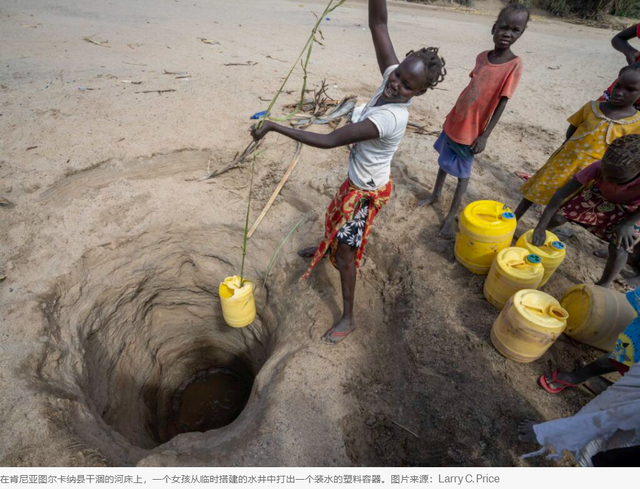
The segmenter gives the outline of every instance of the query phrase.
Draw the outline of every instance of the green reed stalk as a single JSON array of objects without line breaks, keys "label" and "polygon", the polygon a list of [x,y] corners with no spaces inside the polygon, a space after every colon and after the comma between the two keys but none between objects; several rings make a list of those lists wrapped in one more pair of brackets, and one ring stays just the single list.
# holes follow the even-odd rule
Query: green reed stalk
[{"label": "green reed stalk", "polygon": [[[311,32],[311,33],[300,54],[296,59],[286,77],[270,103],[265,113],[258,122],[256,127],[260,128],[264,123],[271,111],[294,70],[298,62],[306,52],[305,60],[302,64],[303,74],[303,83],[301,91],[301,96],[296,109],[283,118],[273,120],[285,120],[291,117],[297,113],[303,105],[305,92],[307,84],[307,69],[311,56],[313,45],[316,42],[322,44],[315,38],[323,19],[329,14],[346,2],[346,0],[328,0],[330,1],[320,17],[317,17],[317,21]],[[240,285],[244,285],[244,267],[247,247],[252,191],[255,159],[256,155],[254,153],[250,169],[250,185],[243,238],[241,271],[240,274]],[[267,272],[267,277],[269,273],[277,255],[286,241],[301,223],[303,219],[293,228],[278,248],[272,259]]]},{"label": "green reed stalk", "polygon": [[[311,214],[301,218],[289,232],[281,242],[272,256],[270,262],[266,271],[265,276],[262,282],[257,290],[255,290],[255,294],[258,294],[262,288],[266,287],[266,283],[270,273],[281,250],[284,245],[302,223],[310,219]],[[249,299],[243,306],[243,309],[249,303]]]},{"label": "green reed stalk", "polygon": [[242,287],[244,283],[244,268],[246,255],[247,245],[248,238],[247,238],[249,226],[249,219],[251,204],[253,183],[254,167],[256,155],[254,153],[250,167],[250,186],[249,191],[247,208],[244,231],[243,236],[242,257],[240,277],[240,286]]},{"label": "green reed stalk", "polygon": [[281,93],[298,63],[306,52],[306,59],[302,66],[304,74],[300,100],[297,106],[292,112],[285,116],[280,118],[271,118],[269,119],[280,121],[286,120],[292,117],[299,111],[303,104],[307,78],[307,68],[310,58],[314,41],[320,43],[316,38],[316,34],[319,30],[319,27],[325,17],[346,2],[346,0],[330,0],[327,6],[320,17],[318,17],[317,21],[311,32],[311,33],[300,54],[296,59],[280,87],[273,98],[264,114],[257,123],[257,128],[262,127]]},{"label": "green reed stalk", "polygon": [[301,224],[309,219],[309,216],[305,216],[301,218],[280,243],[273,255],[268,266],[265,276],[263,280],[262,287],[266,286],[266,282],[271,270],[274,265],[278,255],[284,245],[296,230]]}]

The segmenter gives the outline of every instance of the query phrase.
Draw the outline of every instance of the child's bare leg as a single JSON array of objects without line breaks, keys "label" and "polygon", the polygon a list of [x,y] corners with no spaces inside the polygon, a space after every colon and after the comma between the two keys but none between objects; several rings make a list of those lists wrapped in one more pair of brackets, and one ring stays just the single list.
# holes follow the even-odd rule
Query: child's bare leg
[{"label": "child's bare leg", "polygon": [[[606,355],[579,369],[570,372],[562,371],[558,371],[557,375],[557,379],[566,382],[577,385],[585,382],[591,378],[615,372],[616,370],[609,360],[610,359]],[[553,382],[550,373],[545,376],[548,385],[553,389],[562,387],[562,384],[557,384]]]},{"label": "child's bare leg", "polygon": [[455,219],[460,205],[468,187],[469,178],[458,178],[458,181],[450,210],[443,223],[440,230],[439,235],[444,238],[452,238],[455,234]]},{"label": "child's bare leg", "polygon": [[418,202],[418,206],[425,206],[430,205],[438,201],[441,195],[443,187],[447,174],[446,172],[441,169],[439,169],[433,191],[431,196]]},{"label": "child's bare leg", "polygon": [[609,256],[601,279],[595,284],[606,288],[610,286],[613,281],[624,267],[628,259],[629,253],[625,250],[619,249],[613,241],[609,245]]},{"label": "child's bare leg", "polygon": [[515,211],[516,219],[519,221],[522,217],[528,210],[533,204],[533,202],[525,198],[523,198]]},{"label": "child's bare leg", "polygon": [[551,230],[563,225],[569,221],[564,217],[558,214],[555,214],[551,219],[547,228],[547,229]]},{"label": "child's bare leg", "polygon": [[343,339],[355,329],[355,322],[353,317],[356,277],[356,272],[355,259],[357,248],[349,246],[340,241],[336,254],[336,259],[340,274],[343,299],[343,316],[332,328],[323,335],[322,340],[325,342],[334,344],[339,342]]}]

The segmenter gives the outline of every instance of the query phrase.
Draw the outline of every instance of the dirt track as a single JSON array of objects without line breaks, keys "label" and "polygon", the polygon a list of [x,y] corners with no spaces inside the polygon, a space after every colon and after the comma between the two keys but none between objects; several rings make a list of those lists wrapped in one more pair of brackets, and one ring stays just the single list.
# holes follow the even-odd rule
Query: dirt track
[{"label": "dirt track", "polygon": [[[284,247],[260,300],[260,322],[244,331],[231,331],[221,323],[216,286],[225,276],[238,272],[248,175],[246,166],[204,184],[191,181],[230,160],[248,144],[249,115],[264,108],[294,60],[325,1],[118,0],[93,6],[78,0],[4,2],[0,12],[3,69],[0,73],[0,195],[16,204],[0,210],[0,277],[1,342],[0,381],[3,390],[0,459],[3,465],[522,465],[517,456],[534,448],[517,443],[514,430],[522,417],[549,419],[574,414],[590,397],[579,389],[553,398],[536,387],[535,379],[552,365],[567,367],[596,358],[598,352],[563,337],[540,361],[526,366],[501,358],[488,339],[496,312],[482,297],[482,280],[453,261],[453,243],[436,237],[454,189],[448,180],[445,201],[436,209],[417,209],[414,203],[430,191],[437,168],[432,137],[407,134],[393,162],[395,195],[377,219],[355,295],[359,330],[334,349],[317,342],[340,314],[339,276],[326,262],[306,284],[296,282],[306,266],[294,252],[321,237],[321,214],[346,173],[347,149],[324,151],[304,147],[298,167],[249,244],[248,273],[261,281],[275,247],[302,215],[310,216]],[[537,169],[562,140],[567,117],[607,86],[625,61],[609,47],[611,32],[536,18],[514,49],[524,60],[526,75],[475,169],[466,202],[488,197],[516,205],[519,183],[512,171]],[[414,102],[411,119],[436,132],[464,86],[479,50],[491,48],[490,29],[493,17],[413,5],[392,4],[390,30],[399,54],[426,44],[440,46],[450,72],[443,86]],[[241,418],[222,430],[180,436],[157,448],[153,437],[165,398],[195,366],[218,360],[219,346],[244,358],[257,375],[251,400]],[[349,1],[322,28],[326,42],[314,50],[309,81],[315,87],[325,78],[335,99],[355,93],[363,103],[380,83],[367,26],[365,2]],[[568,259],[544,290],[558,297],[571,285],[597,279],[604,264],[591,256],[598,242],[580,230],[569,243]],[[270,134],[256,163],[253,220],[266,202],[294,152],[294,143]],[[188,80],[165,74],[165,70],[190,73]],[[519,228],[523,232],[534,224],[530,216]],[[87,37],[107,43],[101,46],[82,40]],[[254,66],[224,66],[251,61]],[[291,93],[281,103],[296,101]]]}]

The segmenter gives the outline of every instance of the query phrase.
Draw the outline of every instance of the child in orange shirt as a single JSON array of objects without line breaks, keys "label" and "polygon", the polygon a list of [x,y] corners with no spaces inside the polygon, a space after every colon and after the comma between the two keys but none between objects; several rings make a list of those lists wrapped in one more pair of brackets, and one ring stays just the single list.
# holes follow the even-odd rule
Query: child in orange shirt
[{"label": "child in orange shirt", "polygon": [[521,36],[525,30],[530,16],[529,10],[521,4],[513,4],[502,9],[492,29],[494,49],[480,53],[476,60],[476,65],[470,76],[472,80],[459,97],[454,107],[447,117],[442,132],[434,146],[440,155],[438,161],[440,167],[433,192],[430,197],[419,202],[419,206],[429,205],[439,200],[447,174],[457,177],[458,181],[451,208],[440,229],[440,236],[450,238],[455,234],[455,216],[468,187],[474,156],[484,151],[489,137],[505,109],[508,99],[513,96],[522,74],[522,60],[511,52],[511,47]]}]

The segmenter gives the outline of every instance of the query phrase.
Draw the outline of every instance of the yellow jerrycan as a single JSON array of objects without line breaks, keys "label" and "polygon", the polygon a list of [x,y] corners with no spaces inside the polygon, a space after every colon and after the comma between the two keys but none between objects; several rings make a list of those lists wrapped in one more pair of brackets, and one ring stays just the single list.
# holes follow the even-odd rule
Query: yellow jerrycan
[{"label": "yellow jerrycan", "polygon": [[492,265],[484,285],[484,294],[486,299],[497,308],[503,309],[509,298],[521,289],[537,289],[544,275],[544,269],[541,263],[541,258],[534,254],[530,254],[526,249],[515,247],[508,247],[499,252]]},{"label": "yellow jerrycan", "polygon": [[455,257],[461,264],[474,273],[488,275],[492,263],[498,253],[503,249],[510,246],[517,224],[514,213],[505,205],[495,201],[484,200],[471,203],[465,208],[460,218],[459,228],[455,243]]},{"label": "yellow jerrycan", "polygon": [[565,258],[566,254],[566,245],[560,241],[556,235],[546,230],[546,237],[545,242],[542,246],[538,247],[532,243],[533,229],[523,234],[516,242],[516,246],[526,249],[531,253],[538,255],[542,260],[542,264],[544,268],[544,275],[539,287],[544,286]]},{"label": "yellow jerrycan", "polygon": [[522,363],[530,363],[540,358],[562,333],[565,329],[569,315],[552,296],[536,290],[525,289],[517,292],[510,298],[493,325],[490,335],[492,343],[501,354],[509,359]]},{"label": "yellow jerrycan", "polygon": [[562,306],[568,311],[570,315],[565,333],[573,339],[605,351],[611,351],[616,342],[618,336],[637,316],[636,312],[630,304],[624,294],[600,286],[583,284],[574,286],[567,291],[561,301]]},{"label": "yellow jerrycan", "polygon": [[241,278],[237,276],[227,277],[220,285],[219,292],[224,320],[229,326],[237,328],[244,327],[252,323],[256,316],[256,311],[254,295],[254,284],[246,279],[241,285]]}]

